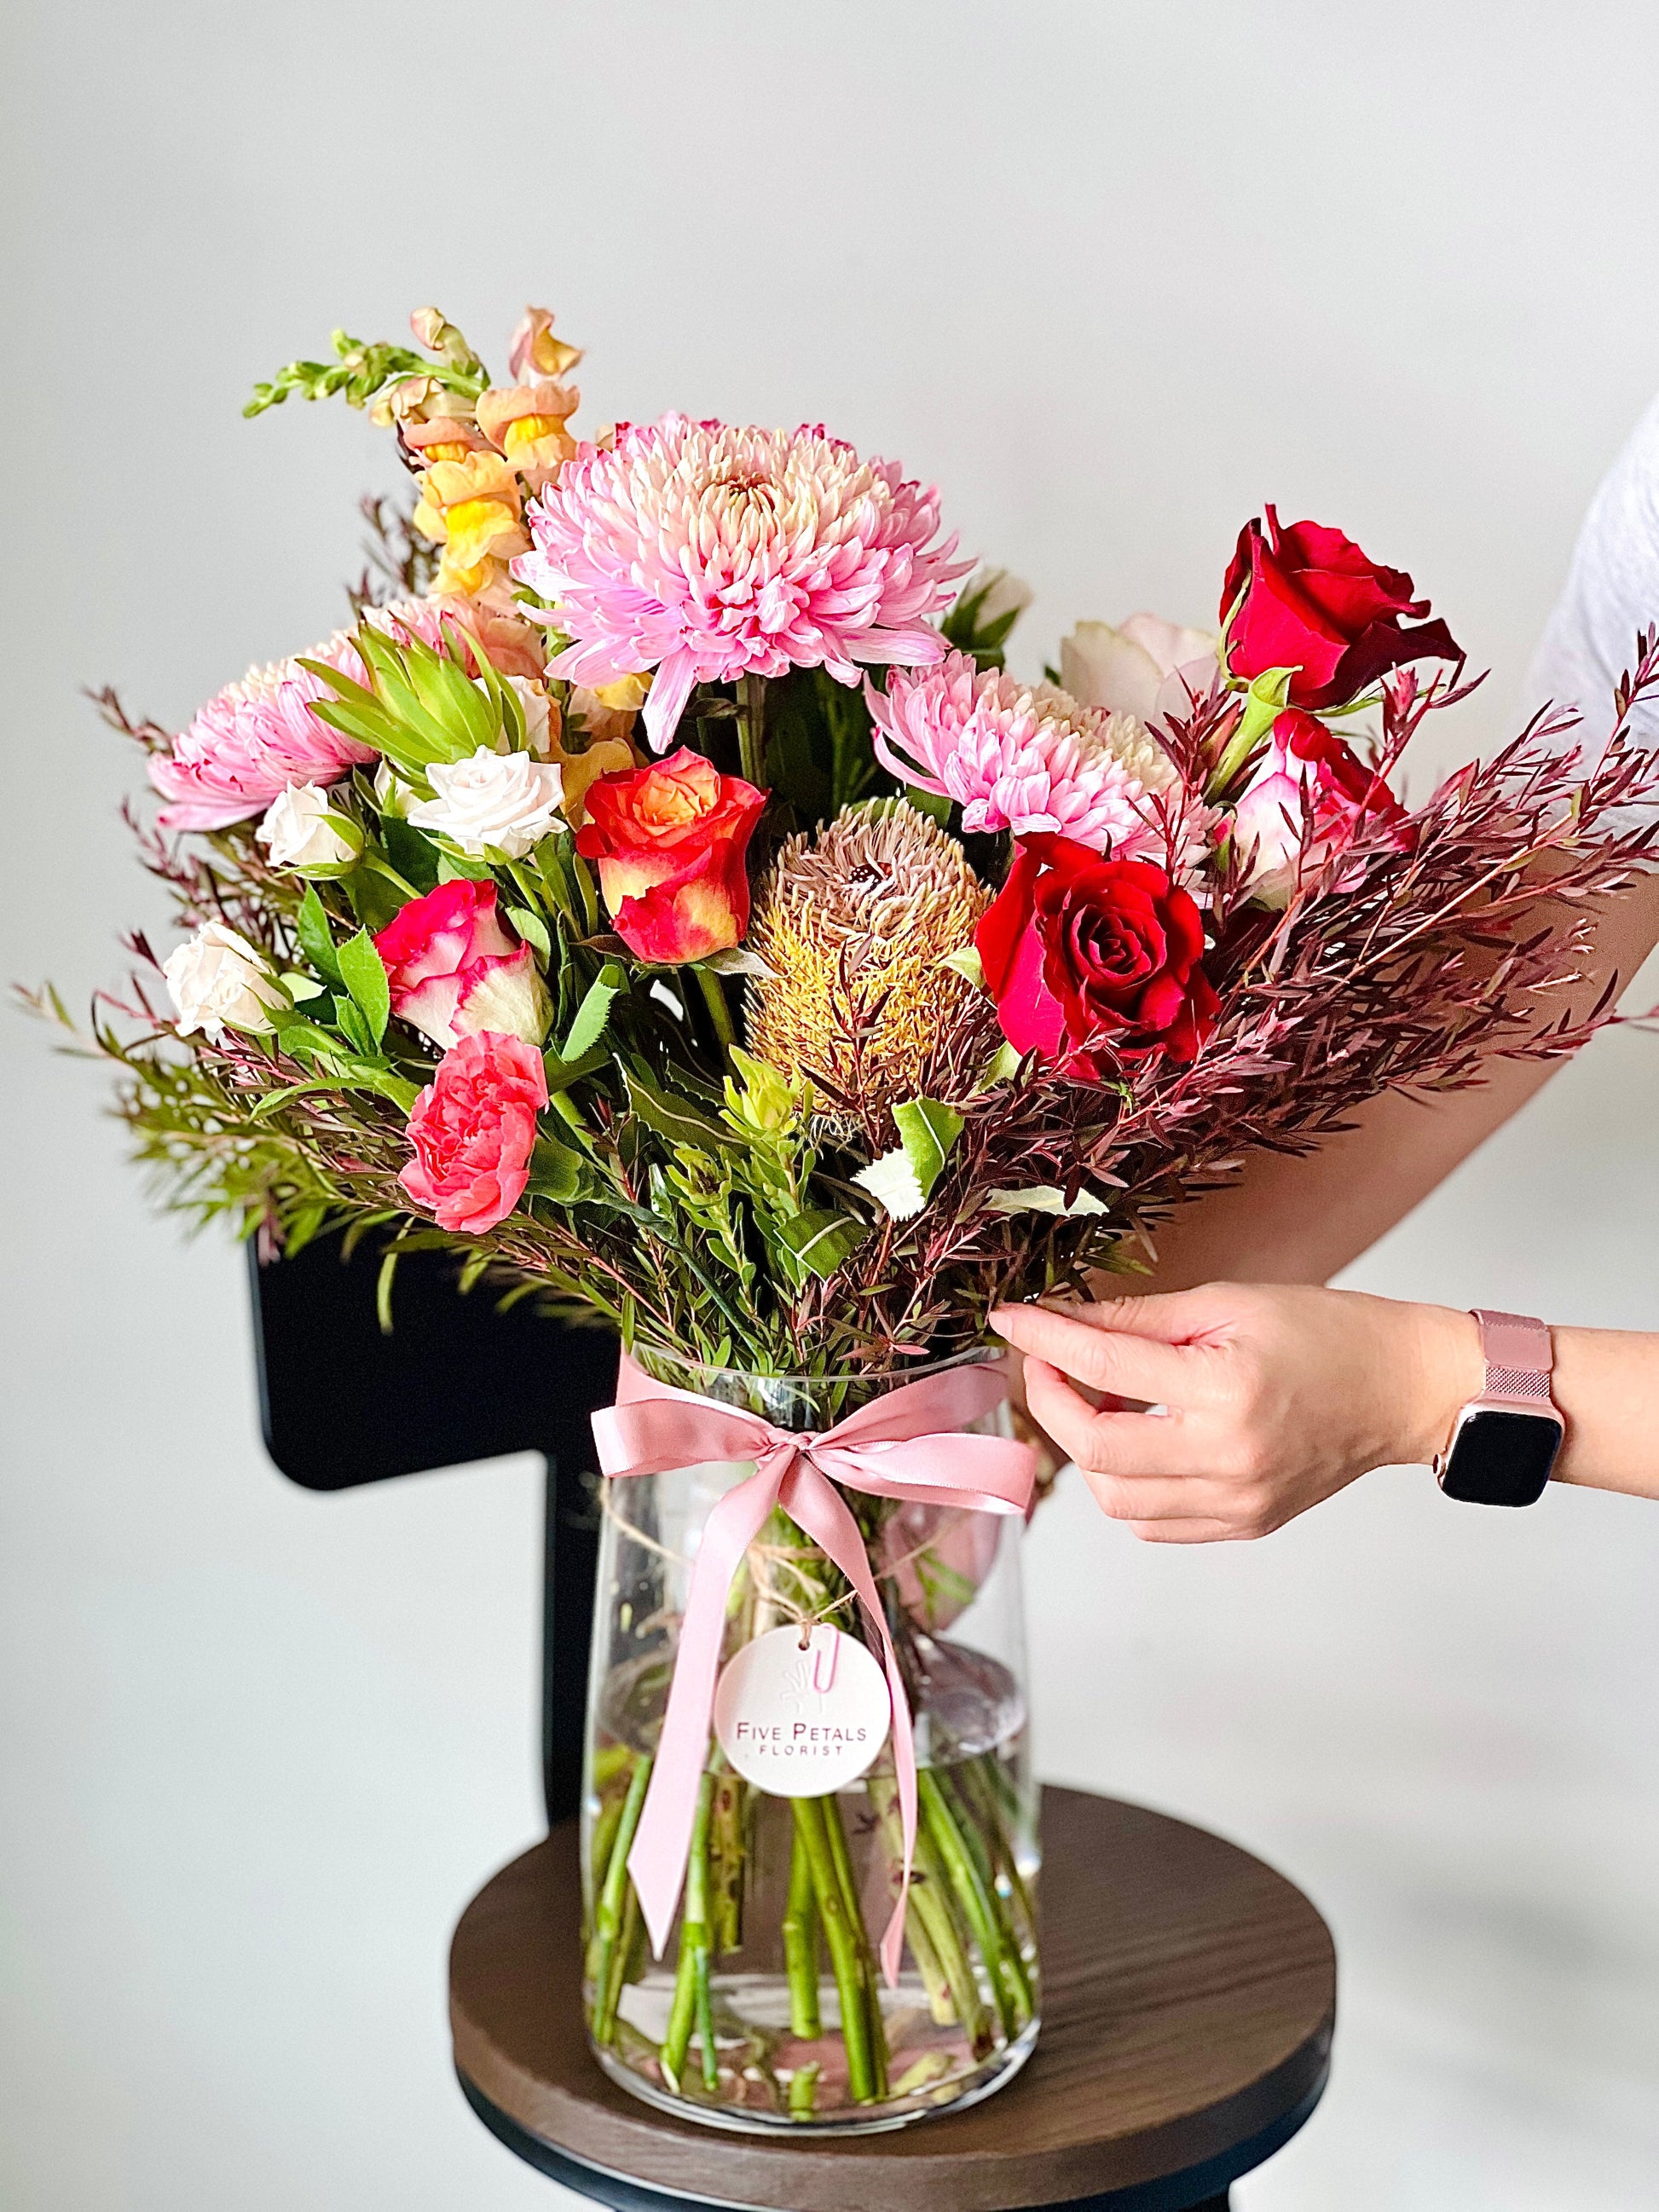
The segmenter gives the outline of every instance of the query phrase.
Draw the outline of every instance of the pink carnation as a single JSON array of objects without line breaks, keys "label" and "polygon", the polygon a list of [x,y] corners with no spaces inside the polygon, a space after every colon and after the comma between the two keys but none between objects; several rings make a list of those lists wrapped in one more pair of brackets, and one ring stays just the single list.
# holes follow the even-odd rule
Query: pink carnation
[{"label": "pink carnation", "polygon": [[539,1111],[549,1103],[542,1054],[520,1038],[483,1030],[464,1037],[446,1054],[431,1084],[419,1094],[410,1112],[407,1132],[416,1156],[398,1179],[413,1204],[434,1214],[439,1228],[479,1235],[495,1227],[513,1211],[526,1188]]},{"label": "pink carnation", "polygon": [[938,544],[938,495],[902,477],[896,463],[862,460],[851,447],[806,425],[793,432],[722,425],[671,414],[654,425],[623,427],[611,451],[584,443],[527,511],[535,550],[514,560],[513,574],[556,606],[558,626],[574,640],[548,672],[591,689],[649,667],[657,672],[643,714],[654,750],[665,750],[693,684],[822,665],[842,684],[855,684],[860,663],[931,663],[945,650],[929,618],[949,605],[951,586],[972,564],[954,562],[955,538]]},{"label": "pink carnation", "polygon": [[[295,783],[331,784],[376,755],[369,749],[333,730],[313,711],[314,703],[331,696],[323,682],[290,658],[250,672],[207,702],[174,740],[171,752],[153,755],[148,767],[152,784],[168,802],[157,817],[162,829],[180,831],[212,830],[259,814],[284,790]],[[415,635],[434,648],[443,643],[440,610],[426,601],[404,600],[391,607],[367,610],[365,618],[396,640]],[[320,661],[361,683],[366,675],[348,630],[341,630],[302,658]]]},{"label": "pink carnation", "polygon": [[1177,771],[1163,747],[1135,718],[1084,707],[1051,684],[1027,687],[1003,672],[978,669],[970,657],[953,652],[940,665],[912,674],[895,672],[884,696],[867,686],[877,758],[900,780],[961,805],[963,830],[1061,835],[1098,853],[1163,860],[1167,836],[1154,799],[1178,785]]}]

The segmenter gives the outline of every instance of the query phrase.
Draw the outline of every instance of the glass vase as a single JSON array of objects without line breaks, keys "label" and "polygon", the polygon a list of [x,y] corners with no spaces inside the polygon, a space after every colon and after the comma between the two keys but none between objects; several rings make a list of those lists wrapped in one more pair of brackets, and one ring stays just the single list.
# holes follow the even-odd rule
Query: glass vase
[{"label": "glass vase", "polygon": [[[691,1568],[711,1509],[755,1464],[718,1461],[606,1484],[590,1684],[582,1835],[586,2016],[598,2062],[633,2094],[678,2115],[738,2130],[848,2133],[888,2129],[982,2098],[1011,2077],[1033,2047],[1039,2021],[1036,1799],[1029,1761],[1019,1517],[842,1492],[861,1535],[912,1706],[918,1779],[918,1827],[898,1984],[888,1986],[877,1950],[900,1891],[902,1840],[891,1738],[860,1778],[825,1796],[773,1796],[733,1770],[711,1733],[679,1911],[660,1960],[653,1957],[625,1862],[659,1734]],[[759,1635],[827,1622],[867,1644],[871,1631],[838,1568],[779,1510],[738,1565],[727,1604],[722,1665]],[[758,1377],[635,1352],[657,1379],[748,1410],[790,1431],[823,1431],[889,1390],[957,1361],[890,1376]],[[1011,1434],[1006,1404],[970,1425],[975,1433]]]}]

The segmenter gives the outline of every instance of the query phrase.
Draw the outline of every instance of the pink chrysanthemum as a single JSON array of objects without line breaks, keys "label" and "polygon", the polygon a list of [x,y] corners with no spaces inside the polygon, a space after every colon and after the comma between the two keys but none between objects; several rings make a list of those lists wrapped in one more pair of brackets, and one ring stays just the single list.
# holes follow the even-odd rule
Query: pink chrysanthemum
[{"label": "pink chrysanthemum", "polygon": [[1174,763],[1146,727],[1133,716],[1086,708],[1052,684],[1027,687],[1003,672],[979,669],[969,656],[952,653],[940,665],[910,675],[896,672],[885,696],[868,687],[876,754],[883,765],[906,782],[961,804],[963,830],[1058,834],[1120,857],[1161,859],[1166,854],[1169,806],[1154,803],[1180,782]]},{"label": "pink chrysanthemum", "polygon": [[939,543],[937,494],[902,477],[896,463],[862,460],[851,447],[805,425],[793,432],[729,426],[670,415],[656,424],[622,428],[611,451],[585,444],[527,511],[535,550],[514,560],[513,573],[557,607],[557,623],[574,641],[550,665],[550,672],[591,688],[650,667],[657,673],[643,715],[654,749],[665,750],[693,684],[822,665],[842,684],[857,683],[860,664],[933,662],[945,649],[928,618],[949,604],[951,586],[971,564],[953,562],[956,538]]},{"label": "pink chrysanthemum", "polygon": [[[312,711],[313,703],[330,696],[323,682],[290,658],[251,671],[210,699],[174,740],[172,751],[152,756],[148,767],[152,784],[168,802],[157,817],[162,829],[180,831],[214,830],[258,814],[288,787],[300,783],[331,784],[376,755],[331,727]],[[440,608],[413,599],[365,611],[365,618],[395,639],[414,635],[435,649],[443,644]],[[325,663],[356,682],[366,675],[348,630],[340,630],[303,658]]]}]

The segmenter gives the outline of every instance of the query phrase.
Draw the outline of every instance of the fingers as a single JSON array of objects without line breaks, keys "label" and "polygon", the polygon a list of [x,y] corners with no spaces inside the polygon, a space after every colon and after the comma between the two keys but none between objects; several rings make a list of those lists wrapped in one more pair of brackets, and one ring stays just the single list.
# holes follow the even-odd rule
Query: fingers
[{"label": "fingers", "polygon": [[1051,1364],[1028,1355],[1026,1368],[1027,1403],[1032,1418],[1085,1474],[1104,1475],[1186,1474],[1207,1471],[1192,1466],[1192,1446],[1178,1416],[1108,1411],[1097,1413]]},{"label": "fingers", "polygon": [[1147,1402],[1181,1402],[1183,1381],[1190,1375],[1190,1356],[1170,1344],[1116,1330],[1110,1321],[1094,1322],[1041,1306],[1024,1305],[998,1309],[990,1316],[991,1326],[1022,1351],[1096,1389]]}]

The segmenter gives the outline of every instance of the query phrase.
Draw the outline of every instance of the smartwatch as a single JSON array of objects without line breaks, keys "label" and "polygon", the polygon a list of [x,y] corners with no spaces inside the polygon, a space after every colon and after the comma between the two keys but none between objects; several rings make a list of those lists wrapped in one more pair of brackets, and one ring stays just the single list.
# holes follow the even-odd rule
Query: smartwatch
[{"label": "smartwatch", "polygon": [[1537,1319],[1474,1309],[1481,1332],[1486,1368],[1483,1392],[1460,1409],[1448,1448],[1433,1462],[1439,1486],[1449,1497],[1487,1504],[1520,1507],[1538,1502],[1547,1484],[1565,1431],[1564,1420],[1552,1397],[1553,1346],[1549,1328]]}]

